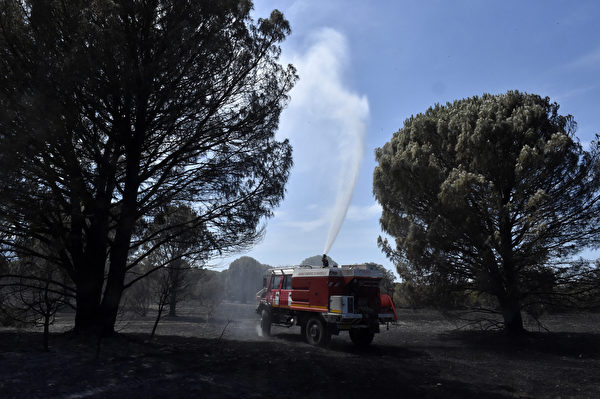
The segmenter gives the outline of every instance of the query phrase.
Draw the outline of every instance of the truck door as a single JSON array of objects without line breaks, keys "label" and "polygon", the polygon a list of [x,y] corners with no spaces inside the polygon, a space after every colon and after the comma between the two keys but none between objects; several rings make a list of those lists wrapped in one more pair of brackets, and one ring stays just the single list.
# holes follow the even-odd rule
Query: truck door
[{"label": "truck door", "polygon": [[280,300],[280,307],[290,308],[292,303],[292,275],[284,275],[281,289]]},{"label": "truck door", "polygon": [[274,275],[271,280],[271,281],[268,299],[272,306],[276,307],[280,307],[281,284],[283,279],[281,275]]}]

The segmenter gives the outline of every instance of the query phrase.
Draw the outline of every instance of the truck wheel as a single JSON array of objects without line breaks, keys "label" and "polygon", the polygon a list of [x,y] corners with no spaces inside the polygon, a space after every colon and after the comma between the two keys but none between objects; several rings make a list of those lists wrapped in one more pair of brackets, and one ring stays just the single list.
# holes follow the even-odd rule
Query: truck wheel
[{"label": "truck wheel", "polygon": [[372,341],[374,337],[374,333],[368,329],[364,328],[358,329],[350,329],[349,334],[352,341],[356,346],[363,347],[368,346]]},{"label": "truck wheel", "polygon": [[306,324],[305,333],[305,337],[307,342],[312,345],[322,346],[326,346],[330,343],[331,335],[327,329],[325,323],[319,318],[310,318]]},{"label": "truck wheel", "polygon": [[270,336],[271,332],[271,315],[269,311],[265,309],[263,309],[261,313],[260,325],[261,333],[262,331],[262,336],[266,337]]}]

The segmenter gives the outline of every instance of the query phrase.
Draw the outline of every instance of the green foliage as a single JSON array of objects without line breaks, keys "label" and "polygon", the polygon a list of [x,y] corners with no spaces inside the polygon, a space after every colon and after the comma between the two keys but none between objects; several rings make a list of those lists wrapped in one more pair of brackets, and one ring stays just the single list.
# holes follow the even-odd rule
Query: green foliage
[{"label": "green foliage", "polygon": [[576,124],[571,116],[563,116],[558,113],[559,106],[540,96],[512,91],[502,95],[484,95],[435,106],[406,120],[402,129],[395,133],[390,141],[376,151],[377,166],[374,172],[374,194],[383,207],[381,227],[395,239],[395,246],[380,237],[379,243],[386,254],[396,263],[399,275],[407,281],[431,286],[437,292],[475,291],[487,293],[497,298],[508,328],[522,329],[520,311],[529,296],[552,283],[551,260],[564,258],[598,242],[600,221],[599,202],[600,168],[597,142],[592,143],[592,151],[585,151],[574,135]]},{"label": "green foliage", "polygon": [[225,273],[226,277],[225,282],[226,294],[228,300],[239,301],[243,303],[254,303],[256,299],[256,294],[263,286],[263,278],[269,266],[262,264],[251,257],[244,256],[235,260],[230,264],[228,269]]},{"label": "green foliage", "polygon": [[423,308],[433,308],[445,311],[451,311],[468,309],[472,308],[491,309],[496,309],[498,306],[496,298],[484,292],[465,290],[461,288],[454,290],[449,289],[448,284],[438,284],[434,285],[424,281],[405,281],[395,284],[395,303],[400,307],[404,307],[416,309]]},{"label": "green foliage", "polygon": [[383,266],[379,264],[373,263],[366,263],[366,265],[372,265],[384,275],[380,283],[380,292],[383,294],[387,294],[393,298],[395,291],[395,277],[394,273],[390,271]]},{"label": "green foliage", "polygon": [[380,291],[382,294],[386,294],[393,298],[395,293],[395,282],[394,284],[395,277],[394,273],[387,269],[382,265],[371,262],[367,262],[367,263],[362,264],[368,266],[373,267],[382,273],[383,276],[380,282]]}]

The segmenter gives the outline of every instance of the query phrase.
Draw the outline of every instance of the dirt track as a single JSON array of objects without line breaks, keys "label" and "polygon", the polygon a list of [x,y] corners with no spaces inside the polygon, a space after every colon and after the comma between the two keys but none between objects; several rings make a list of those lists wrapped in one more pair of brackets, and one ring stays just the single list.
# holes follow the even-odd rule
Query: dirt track
[{"label": "dirt track", "polygon": [[[401,311],[399,325],[376,336],[374,344],[365,350],[357,350],[345,334],[335,337],[329,349],[310,347],[301,340],[298,328],[274,328],[272,338],[257,337],[252,306],[230,304],[223,307],[220,313],[224,318],[208,322],[191,307],[182,309],[183,316],[162,322],[157,333],[161,335],[153,342],[147,341],[151,318],[121,323],[122,333],[120,337],[102,343],[98,359],[95,344],[59,332],[51,338],[51,352],[40,352],[41,334],[0,331],[0,397],[49,397],[72,398],[95,397],[157,397],[250,398],[254,397],[317,398],[368,398],[374,396],[455,398],[472,397],[600,397],[600,334],[592,332],[599,326],[600,315],[571,315],[549,318],[546,323],[555,333],[534,333],[515,344],[510,342],[500,333],[472,331],[455,331],[453,325],[434,312]],[[68,315],[58,323],[57,329],[64,329],[70,324]]]}]

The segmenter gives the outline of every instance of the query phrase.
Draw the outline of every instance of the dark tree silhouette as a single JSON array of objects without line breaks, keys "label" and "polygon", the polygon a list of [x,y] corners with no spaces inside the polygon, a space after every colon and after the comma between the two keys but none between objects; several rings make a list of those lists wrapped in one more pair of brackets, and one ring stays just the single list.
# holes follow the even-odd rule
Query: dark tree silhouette
[{"label": "dark tree silhouette", "polygon": [[591,151],[585,151],[575,138],[575,122],[571,116],[563,116],[558,113],[559,106],[546,98],[518,92],[509,92],[502,95],[485,95],[436,106],[406,120],[403,127],[383,147],[376,150],[377,166],[374,173],[374,194],[383,207],[381,227],[397,241],[395,246],[380,238],[380,244],[384,251],[396,264],[399,275],[407,281],[425,282],[435,287],[488,293],[497,299],[506,331],[518,333],[523,330],[521,310],[532,296],[551,291],[552,283],[558,276],[554,263],[598,242],[600,170],[598,142],[593,142]]},{"label": "dark tree silhouette", "polygon": [[56,314],[60,309],[71,305],[70,301],[73,297],[74,291],[68,282],[63,270],[48,264],[43,260],[32,258],[22,258],[6,266],[0,277],[0,315],[7,324],[29,326],[43,326],[43,346],[46,352],[49,348],[50,325],[54,323]]},{"label": "dark tree silhouette", "polygon": [[163,284],[169,283],[169,287],[161,288],[160,292],[168,290],[169,296],[165,303],[169,305],[169,316],[176,316],[177,303],[181,301],[191,282],[187,279],[188,272],[192,266],[201,267],[208,252],[204,238],[207,232],[193,222],[199,217],[190,207],[184,205],[176,206],[164,205],[148,228],[154,232],[154,238],[141,252],[151,252],[142,273],[135,269],[131,271],[131,275],[124,287],[126,289],[158,270],[168,274],[166,278],[161,277]]},{"label": "dark tree silhouette", "polygon": [[[281,201],[292,160],[289,142],[274,140],[280,113],[296,78],[294,68],[278,65],[279,44],[290,31],[288,23],[277,10],[269,18],[252,21],[249,14],[253,4],[249,1],[111,1],[3,0],[0,15],[0,192],[0,235],[2,250],[16,256],[36,256],[63,268],[75,283],[77,307],[74,330],[106,335],[112,333],[127,273],[160,246],[151,245],[159,235],[165,240],[174,238],[182,231],[169,226],[161,233],[146,226],[165,204],[187,204],[197,215],[187,226],[201,231],[204,257],[246,247],[261,237],[260,221]],[[19,243],[23,237],[32,237],[56,248],[49,256]]]},{"label": "dark tree silhouette", "polygon": [[179,274],[173,273],[172,269],[182,269],[185,267],[182,260],[171,262],[170,266],[166,266],[158,270],[158,273],[152,276],[152,291],[154,302],[157,307],[157,314],[152,329],[150,339],[154,338],[156,330],[160,321],[163,316],[165,309],[168,305],[170,309],[173,303],[172,301],[174,296],[173,292],[180,290],[180,286],[178,285],[178,281],[174,281],[174,278],[178,278]]},{"label": "dark tree silhouette", "polygon": [[253,258],[247,256],[243,256],[233,261],[225,272],[225,285],[228,299],[240,301],[244,303],[254,303],[256,299],[256,293],[263,287],[263,278],[268,267],[262,264]]}]

